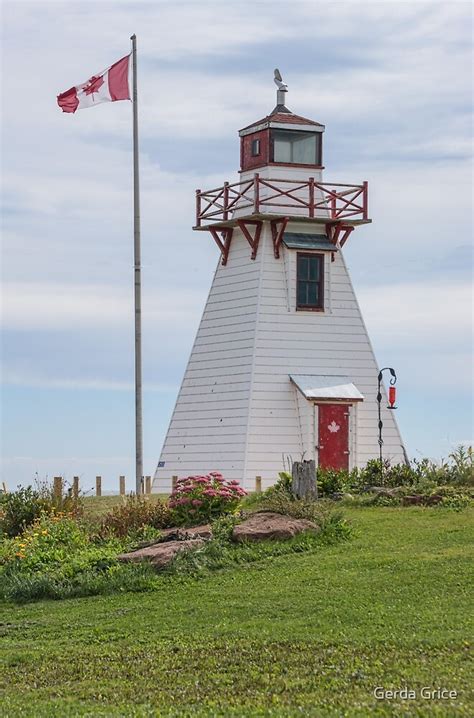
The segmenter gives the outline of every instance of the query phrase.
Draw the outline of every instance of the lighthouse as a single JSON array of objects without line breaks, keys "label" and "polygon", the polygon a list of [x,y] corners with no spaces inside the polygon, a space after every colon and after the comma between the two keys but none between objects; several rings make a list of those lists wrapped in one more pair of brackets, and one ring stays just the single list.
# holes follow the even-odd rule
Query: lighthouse
[{"label": "lighthouse", "polygon": [[[277,104],[270,114],[240,130],[240,180],[217,188],[196,190],[195,229],[200,238],[209,237],[218,246],[218,263],[152,483],[154,492],[169,492],[173,477],[219,470],[227,479],[237,479],[247,490],[253,490],[258,476],[264,489],[273,484],[290,460],[314,459],[319,467],[349,470],[379,456],[378,431],[378,367],[342,252],[347,242],[356,240],[358,226],[369,223],[367,183],[328,182],[323,179],[323,124],[294,113],[287,107],[288,88],[276,70]],[[383,389],[384,456],[394,463],[404,462],[404,448],[398,428]]]}]

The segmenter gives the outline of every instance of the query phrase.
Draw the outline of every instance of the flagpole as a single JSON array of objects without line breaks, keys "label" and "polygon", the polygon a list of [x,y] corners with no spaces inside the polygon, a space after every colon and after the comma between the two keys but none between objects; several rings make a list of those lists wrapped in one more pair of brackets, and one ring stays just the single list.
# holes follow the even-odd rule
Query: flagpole
[{"label": "flagpole", "polygon": [[142,392],[142,362],[141,329],[141,262],[140,229],[139,174],[138,120],[137,87],[137,72],[136,35],[134,34],[130,37],[132,44],[132,95],[133,117],[133,193],[134,215],[134,295],[135,317],[135,416],[136,492],[137,496],[142,493],[143,460]]}]

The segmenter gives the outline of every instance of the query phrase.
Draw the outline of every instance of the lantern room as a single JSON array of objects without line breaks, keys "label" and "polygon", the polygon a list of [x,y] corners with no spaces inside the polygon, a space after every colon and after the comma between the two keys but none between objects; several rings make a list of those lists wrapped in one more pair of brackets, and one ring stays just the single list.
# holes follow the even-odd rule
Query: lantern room
[{"label": "lantern room", "polygon": [[324,130],[324,125],[291,113],[287,109],[284,113],[277,106],[273,113],[239,131],[241,142],[240,171],[244,172],[265,166],[274,165],[289,167],[296,166],[322,170],[322,137]]}]

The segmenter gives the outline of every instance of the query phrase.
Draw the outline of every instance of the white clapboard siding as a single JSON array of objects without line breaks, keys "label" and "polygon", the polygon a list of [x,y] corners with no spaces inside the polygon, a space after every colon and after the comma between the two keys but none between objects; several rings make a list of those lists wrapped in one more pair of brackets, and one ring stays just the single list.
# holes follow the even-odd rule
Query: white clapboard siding
[{"label": "white clapboard siding", "polygon": [[[237,479],[249,490],[255,489],[255,475],[261,476],[263,489],[270,486],[292,459],[316,458],[316,408],[299,393],[289,379],[289,374],[347,375],[364,396],[364,401],[350,408],[351,466],[363,465],[371,458],[378,457],[377,364],[341,252],[335,252],[333,263],[329,252],[325,256],[325,312],[296,311],[296,252],[282,247],[280,259],[275,259],[269,225],[264,223],[256,260],[251,260],[249,244],[238,230],[234,230],[227,266],[218,265],[164,443],[153,485],[153,491],[169,491],[172,477],[219,470],[229,479]],[[398,462],[404,460],[402,443],[393,413],[384,407],[382,413],[384,424],[384,455]],[[293,225],[289,231],[314,232],[310,225]]]}]

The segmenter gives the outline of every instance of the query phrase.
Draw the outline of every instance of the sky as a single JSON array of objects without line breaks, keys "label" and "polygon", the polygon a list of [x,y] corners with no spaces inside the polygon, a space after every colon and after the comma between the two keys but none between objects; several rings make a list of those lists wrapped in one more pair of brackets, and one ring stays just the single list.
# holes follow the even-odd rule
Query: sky
[{"label": "sky", "polygon": [[215,187],[237,179],[239,156],[238,130],[272,111],[275,104],[274,67],[279,67],[289,87],[288,105],[294,112],[324,123],[325,180],[357,184],[368,179],[371,224],[356,229],[345,248],[345,255],[380,366],[394,366],[398,375],[397,419],[410,457],[446,457],[456,444],[472,442],[472,167],[471,163],[472,79],[471,5],[464,2],[379,2],[265,1],[41,2],[2,0],[2,159],[2,186],[2,371],[1,478],[10,489],[44,477],[80,475],[82,489],[89,490],[100,473],[106,490],[118,490],[118,475],[126,474],[128,490],[134,487],[133,259],[131,103],[123,101],[64,115],[56,105],[57,94],[97,73],[129,52],[131,33],[137,33],[141,186],[143,284],[144,474],[153,474],[218,258],[216,245],[206,233],[194,232],[194,189]]}]

